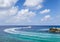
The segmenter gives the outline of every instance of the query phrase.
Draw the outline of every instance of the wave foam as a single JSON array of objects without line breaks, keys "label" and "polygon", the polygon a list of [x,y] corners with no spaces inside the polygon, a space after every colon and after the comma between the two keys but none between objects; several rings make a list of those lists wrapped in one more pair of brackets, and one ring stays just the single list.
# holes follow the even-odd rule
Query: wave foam
[{"label": "wave foam", "polygon": [[[5,29],[4,32],[12,34],[17,34],[29,36],[33,36],[45,38],[49,38],[56,35],[53,34],[45,33],[38,33],[32,32],[20,31],[18,29],[22,29],[20,28],[8,28],[10,29]],[[16,31],[17,29],[18,31]]]}]

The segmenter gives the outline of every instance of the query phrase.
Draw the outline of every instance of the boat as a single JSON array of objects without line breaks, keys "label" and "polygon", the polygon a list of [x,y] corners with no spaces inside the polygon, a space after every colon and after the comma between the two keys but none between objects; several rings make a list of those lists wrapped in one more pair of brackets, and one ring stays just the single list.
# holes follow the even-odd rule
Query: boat
[{"label": "boat", "polygon": [[59,33],[60,32],[60,28],[51,28],[50,27],[49,32],[54,32]]}]

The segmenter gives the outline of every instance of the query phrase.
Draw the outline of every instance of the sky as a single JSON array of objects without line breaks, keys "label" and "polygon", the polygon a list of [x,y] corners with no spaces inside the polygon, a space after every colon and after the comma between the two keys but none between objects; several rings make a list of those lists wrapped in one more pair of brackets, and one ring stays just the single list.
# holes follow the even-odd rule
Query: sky
[{"label": "sky", "polygon": [[0,25],[60,25],[60,0],[0,0]]}]

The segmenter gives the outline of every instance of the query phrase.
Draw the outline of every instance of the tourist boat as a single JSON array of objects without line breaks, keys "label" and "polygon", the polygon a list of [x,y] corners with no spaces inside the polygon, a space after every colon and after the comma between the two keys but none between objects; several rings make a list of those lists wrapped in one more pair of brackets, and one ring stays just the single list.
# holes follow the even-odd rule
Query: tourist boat
[{"label": "tourist boat", "polygon": [[50,27],[49,32],[54,32],[59,33],[60,32],[60,28],[51,28]]}]

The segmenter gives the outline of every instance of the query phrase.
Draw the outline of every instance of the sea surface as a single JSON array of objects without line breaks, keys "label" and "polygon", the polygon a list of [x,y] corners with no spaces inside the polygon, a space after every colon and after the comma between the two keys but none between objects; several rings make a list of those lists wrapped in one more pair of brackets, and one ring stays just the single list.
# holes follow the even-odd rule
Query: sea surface
[{"label": "sea surface", "polygon": [[60,33],[53,33],[49,32],[49,28],[55,27],[56,28],[60,28],[60,26],[35,26],[31,25],[33,26],[0,26],[0,42],[60,42]]}]

